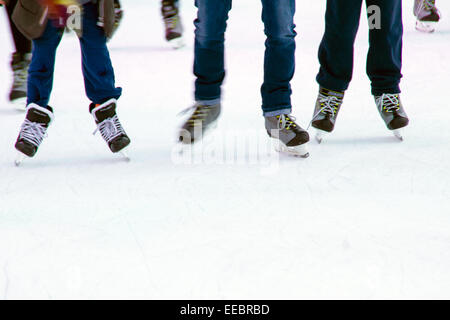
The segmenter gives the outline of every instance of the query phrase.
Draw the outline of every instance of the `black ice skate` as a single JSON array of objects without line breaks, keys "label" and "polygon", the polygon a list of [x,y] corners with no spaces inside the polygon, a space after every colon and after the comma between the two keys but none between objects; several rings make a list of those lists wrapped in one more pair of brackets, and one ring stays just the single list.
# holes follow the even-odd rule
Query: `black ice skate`
[{"label": "black ice skate", "polygon": [[422,32],[431,33],[435,31],[435,25],[440,21],[441,15],[435,4],[435,0],[415,0],[414,7],[414,14],[417,18],[416,25],[416,29]]},{"label": "black ice skate", "polygon": [[293,116],[286,114],[271,116],[265,116],[265,127],[269,136],[277,141],[275,147],[276,151],[300,157],[307,158],[309,154],[306,148],[306,144],[309,140],[309,135],[307,131],[303,129],[295,122],[295,118]]},{"label": "black ice skate", "polygon": [[10,91],[9,98],[10,102],[14,103],[20,110],[25,110],[26,106],[27,90],[27,85],[28,67],[30,63],[31,58],[31,54],[14,53],[12,56],[11,66],[13,73],[13,82],[12,87]]},{"label": "black ice skate", "polygon": [[161,10],[165,26],[165,38],[176,50],[184,45],[182,38],[183,28],[179,14],[178,3],[173,0],[163,0]]},{"label": "black ice skate", "polygon": [[320,143],[322,142],[324,135],[333,131],[338,114],[343,102],[344,92],[333,91],[323,88],[319,88],[319,94],[317,99],[313,117],[311,123],[312,126],[317,129],[316,140]]},{"label": "black ice skate", "polygon": [[101,135],[108,145],[110,149],[113,153],[121,152],[122,155],[128,160],[128,156],[122,150],[130,144],[130,140],[123,128],[120,122],[116,113],[116,107],[117,99],[111,99],[101,105],[97,105],[93,103],[91,104],[89,109],[97,125],[97,129],[95,130],[94,134],[99,130]]},{"label": "black ice skate", "polygon": [[181,113],[185,113],[193,109],[193,111],[191,115],[182,126],[179,133],[179,141],[183,144],[192,144],[196,142],[201,140],[206,131],[207,131],[215,126],[221,111],[221,104],[207,105],[198,103],[191,107]]},{"label": "black ice skate", "polygon": [[403,140],[402,134],[400,129],[405,127],[409,124],[409,120],[405,111],[402,105],[399,94],[383,94],[380,96],[375,96],[375,101],[379,112],[388,129],[391,130],[398,139]]},{"label": "black ice skate", "polygon": [[19,156],[15,162],[17,166],[24,160],[24,156],[33,157],[36,153],[43,140],[47,135],[47,130],[54,117],[52,108],[48,106],[45,108],[34,104],[30,104],[27,109],[27,115],[21,127],[17,140],[14,147],[20,152]]}]

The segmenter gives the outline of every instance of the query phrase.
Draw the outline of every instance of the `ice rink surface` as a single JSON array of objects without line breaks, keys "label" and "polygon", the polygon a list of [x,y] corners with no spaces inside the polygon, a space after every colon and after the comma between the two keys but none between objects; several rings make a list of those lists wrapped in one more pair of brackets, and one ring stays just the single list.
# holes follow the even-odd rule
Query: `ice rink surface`
[{"label": "ice rink surface", "polygon": [[[65,35],[58,52],[54,89],[50,105],[55,108],[55,120],[36,157],[25,162],[18,168],[14,166],[15,151],[13,146],[24,115],[9,105],[6,99],[10,84],[9,58],[12,48],[4,8],[0,12],[1,71],[0,84],[0,299],[71,299],[88,298],[190,299],[411,298],[450,298],[450,142],[448,93],[450,76],[450,1],[437,1],[444,18],[433,35],[415,32],[411,1],[404,1],[404,74],[402,99],[411,121],[403,142],[398,142],[384,126],[374,105],[365,71],[365,58],[367,50],[367,20],[364,16],[356,43],[354,79],[348,92],[334,133],[321,145],[309,143],[310,159],[301,159],[264,155],[257,161],[233,161],[222,163],[204,159],[191,164],[178,162],[174,149],[174,139],[180,120],[178,112],[192,105],[193,20],[196,12],[192,1],[182,0],[182,16],[186,30],[186,47],[174,52],[165,42],[158,1],[124,0],[124,22],[110,45],[118,86],[123,87],[123,95],[119,102],[119,116],[132,141],[129,164],[110,153],[100,135],[92,136],[95,126],[89,112],[82,81],[78,41],[74,35]],[[234,1],[226,39],[227,78],[224,87],[223,114],[213,140],[222,143],[221,137],[233,134],[243,137],[256,132],[265,142],[259,90],[262,79],[264,40],[260,1],[255,0]],[[302,126],[307,127],[312,115],[318,88],[314,78],[318,70],[317,49],[322,36],[325,1],[301,1],[297,2],[297,71],[293,84],[294,114]],[[243,150],[248,159],[257,157],[254,148],[248,146]],[[235,154],[231,143],[225,146],[225,155]]]}]

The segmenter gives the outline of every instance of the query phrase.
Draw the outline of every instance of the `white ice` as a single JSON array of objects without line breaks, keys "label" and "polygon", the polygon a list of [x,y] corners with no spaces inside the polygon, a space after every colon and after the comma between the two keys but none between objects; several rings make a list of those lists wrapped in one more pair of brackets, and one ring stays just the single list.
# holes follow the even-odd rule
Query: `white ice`
[{"label": "white ice", "polygon": [[[89,113],[81,76],[79,47],[75,35],[65,35],[58,52],[54,87],[51,103],[55,110],[55,121],[35,158],[25,160],[19,168],[14,165],[16,152],[13,146],[24,115],[6,102],[10,81],[9,56],[12,49],[4,9],[0,21],[1,62],[0,88],[0,299],[79,299],[83,298],[210,299],[387,298],[450,298],[450,132],[449,128],[450,22],[444,18],[433,35],[416,32],[411,1],[404,1],[404,73],[402,99],[411,121],[401,143],[386,129],[377,113],[365,72],[365,57],[368,46],[366,17],[362,18],[360,31],[356,42],[354,79],[348,92],[334,132],[319,146],[312,138],[309,159],[281,157],[277,170],[263,171],[264,164],[177,164],[172,161],[173,143],[179,121],[176,113],[192,105],[193,20],[195,16],[193,1],[182,0],[182,15],[186,31],[186,47],[174,52],[164,40],[158,1],[125,0],[125,16],[121,27],[110,45],[118,85],[124,88],[119,104],[119,116],[133,143],[129,149],[130,163],[110,153],[100,136],[91,136],[95,126]],[[264,40],[260,1],[234,1],[227,34],[227,78],[224,88],[224,109],[216,136],[232,131],[263,130],[259,89],[262,79]],[[318,88],[314,78],[318,70],[317,49],[322,36],[325,1],[298,0],[297,5],[297,70],[293,85],[294,114],[305,128],[310,121]],[[450,15],[450,1],[437,1],[444,16]]]}]

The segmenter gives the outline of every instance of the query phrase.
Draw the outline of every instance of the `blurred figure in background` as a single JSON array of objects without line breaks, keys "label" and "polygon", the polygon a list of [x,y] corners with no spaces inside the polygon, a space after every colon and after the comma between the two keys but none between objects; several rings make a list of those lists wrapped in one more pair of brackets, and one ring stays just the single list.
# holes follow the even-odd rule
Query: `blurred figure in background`
[{"label": "blurred figure in background", "polygon": [[12,14],[18,0],[0,0],[0,5],[5,5],[10,25],[12,37],[14,41],[15,51],[12,55],[10,64],[13,72],[13,79],[11,89],[9,93],[9,101],[17,105],[19,109],[25,110],[26,103],[28,67],[31,59],[31,41],[21,34],[12,21]]},{"label": "blurred figure in background", "polygon": [[[165,27],[165,38],[175,49],[183,46],[184,44],[182,38],[183,33],[183,29],[181,21],[179,14],[179,0],[161,0],[161,11]],[[119,27],[123,14],[121,3],[119,0],[114,0],[116,21],[115,26],[115,30]]]},{"label": "blurred figure in background", "polygon": [[416,29],[422,32],[431,33],[435,31],[435,26],[440,21],[441,15],[439,11],[436,6],[435,0],[415,0],[414,7],[414,14],[417,18],[416,25]]}]

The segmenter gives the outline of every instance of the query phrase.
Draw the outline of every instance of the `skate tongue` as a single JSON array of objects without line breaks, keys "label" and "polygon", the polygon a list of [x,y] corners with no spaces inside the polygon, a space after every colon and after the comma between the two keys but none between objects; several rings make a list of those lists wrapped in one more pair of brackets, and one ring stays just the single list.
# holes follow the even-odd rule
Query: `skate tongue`
[{"label": "skate tongue", "polygon": [[[116,105],[115,103],[111,103],[95,111],[95,117],[99,123],[106,119],[111,118],[116,115]],[[94,110],[95,108],[99,107],[99,105],[91,104],[90,111]]]},{"label": "skate tongue", "polygon": [[[42,124],[46,126],[51,122],[51,118],[49,114],[42,110],[40,110],[34,107],[31,107],[28,111],[26,117],[29,121]],[[45,108],[40,108],[50,110],[48,111],[53,112],[52,108],[48,106]]]},{"label": "skate tongue", "polygon": [[344,93],[343,92],[335,91],[324,88],[320,88],[320,93],[327,96],[335,96],[342,99],[344,97]]}]

